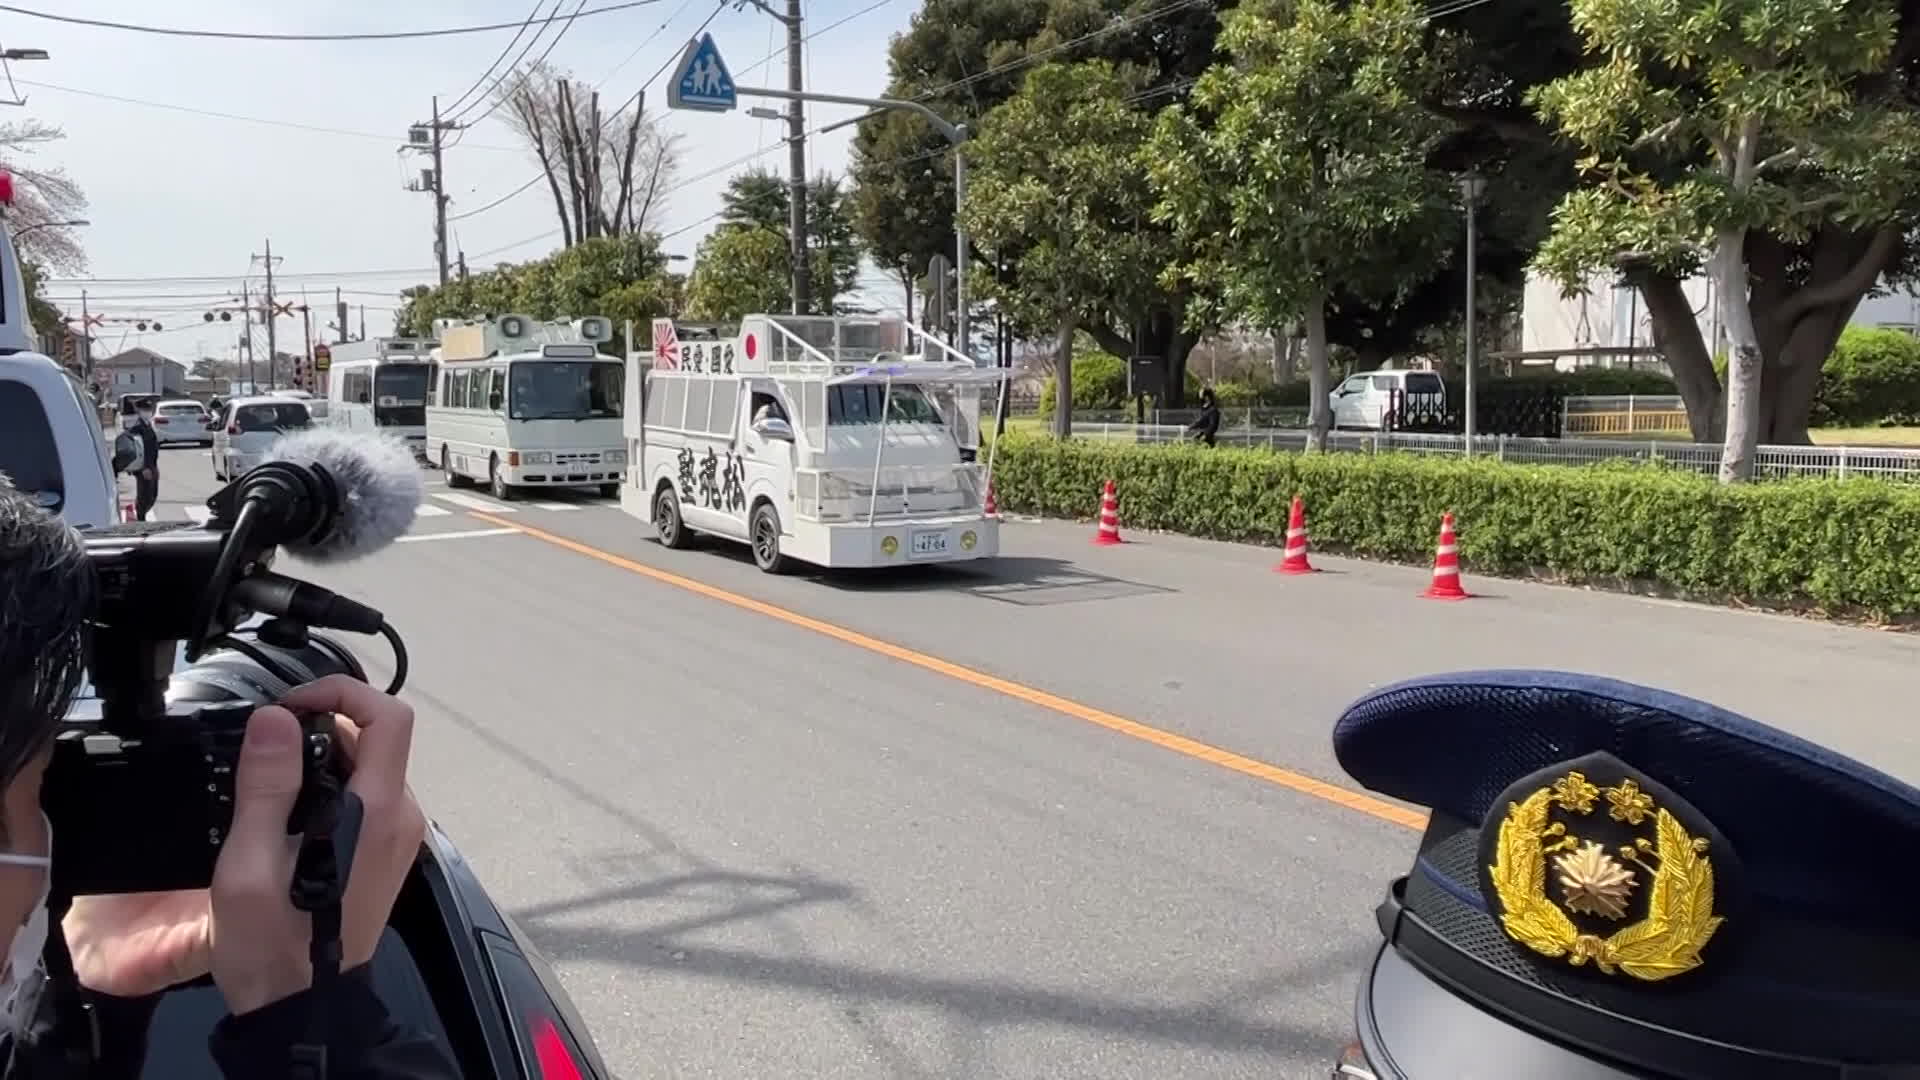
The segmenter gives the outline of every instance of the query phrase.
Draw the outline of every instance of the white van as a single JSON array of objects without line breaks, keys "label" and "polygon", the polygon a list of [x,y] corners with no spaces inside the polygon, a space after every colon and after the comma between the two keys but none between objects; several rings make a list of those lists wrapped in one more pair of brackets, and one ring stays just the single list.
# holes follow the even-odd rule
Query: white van
[{"label": "white van", "polygon": [[901,319],[757,315],[743,319],[737,331],[654,322],[652,355],[633,355],[628,366],[626,431],[631,461],[621,495],[623,510],[650,523],[666,547],[685,547],[694,531],[748,543],[761,570],[780,573],[793,559],[824,567],[866,567],[982,559],[998,554],[998,520],[983,507],[992,467],[978,464],[981,400],[1006,378],[1004,369],[982,368]]},{"label": "white van", "polygon": [[401,439],[423,460],[427,459],[425,417],[430,391],[436,380],[436,368],[430,359],[435,343],[428,339],[402,338],[377,338],[331,345],[324,404],[316,402],[313,415],[331,425],[359,431],[375,432]]},{"label": "white van", "polygon": [[599,317],[542,323],[525,316],[509,315],[485,322],[441,325],[441,344],[437,352],[439,376],[426,407],[425,454],[444,471],[449,487],[483,482],[497,499],[512,499],[522,488],[591,486],[607,497],[617,496],[627,461],[621,426],[623,369],[619,359],[600,355],[598,345],[611,340],[611,322]]},{"label": "white van", "polygon": [[311,412],[305,402],[275,395],[236,398],[226,403],[208,425],[213,439],[211,454],[215,479],[222,481],[236,479],[264,461],[267,450],[285,434],[312,426]]},{"label": "white van", "polygon": [[1419,370],[1381,369],[1352,375],[1330,394],[1333,427],[1343,429],[1381,430],[1388,412],[1397,397],[1403,401],[1405,410],[1413,414],[1443,413],[1446,403],[1445,385],[1437,373]]}]

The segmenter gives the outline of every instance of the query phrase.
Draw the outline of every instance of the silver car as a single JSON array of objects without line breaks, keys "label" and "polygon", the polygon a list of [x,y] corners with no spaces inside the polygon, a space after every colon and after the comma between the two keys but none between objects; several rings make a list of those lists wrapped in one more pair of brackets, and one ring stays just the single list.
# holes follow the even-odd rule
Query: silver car
[{"label": "silver car", "polygon": [[200,402],[188,399],[161,400],[155,409],[152,422],[159,441],[164,445],[186,443],[211,447],[214,439],[208,429],[209,413]]}]

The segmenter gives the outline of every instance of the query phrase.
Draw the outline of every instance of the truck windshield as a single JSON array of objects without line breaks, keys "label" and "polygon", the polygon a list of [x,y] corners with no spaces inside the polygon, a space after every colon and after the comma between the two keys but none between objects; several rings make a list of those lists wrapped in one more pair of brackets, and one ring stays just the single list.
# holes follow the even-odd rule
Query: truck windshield
[{"label": "truck windshield", "polygon": [[425,407],[430,374],[428,365],[420,364],[383,365],[375,370],[373,395],[376,424],[383,426],[423,426],[425,422]]},{"label": "truck windshield", "polygon": [[943,424],[943,418],[919,385],[911,383],[893,383],[890,392],[885,384],[852,383],[829,387],[827,395],[827,416],[829,426],[849,426],[881,423],[882,406],[885,401],[887,423]]},{"label": "truck windshield", "polygon": [[617,418],[623,414],[624,371],[620,364],[602,361],[529,361],[513,362],[508,404],[510,418],[519,420]]}]

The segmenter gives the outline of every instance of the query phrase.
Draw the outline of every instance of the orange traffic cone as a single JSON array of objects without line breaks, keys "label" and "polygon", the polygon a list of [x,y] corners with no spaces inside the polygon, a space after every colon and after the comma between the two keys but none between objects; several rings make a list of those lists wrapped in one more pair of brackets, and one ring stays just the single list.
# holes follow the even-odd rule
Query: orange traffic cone
[{"label": "orange traffic cone", "polygon": [[999,517],[999,511],[994,489],[991,480],[989,480],[985,498],[984,517]]},{"label": "orange traffic cone", "polygon": [[1123,543],[1119,533],[1117,495],[1113,481],[1107,480],[1104,488],[1098,530],[1096,536],[1092,542],[1101,545],[1115,545]]},{"label": "orange traffic cone", "polygon": [[1297,494],[1292,500],[1286,535],[1286,543],[1283,561],[1273,568],[1276,573],[1300,574],[1317,572],[1308,561],[1308,543],[1303,500]]},{"label": "orange traffic cone", "polygon": [[1471,596],[1462,586],[1459,567],[1458,548],[1453,515],[1449,510],[1443,514],[1431,583],[1426,591],[1422,594],[1425,598],[1450,601],[1467,599]]}]

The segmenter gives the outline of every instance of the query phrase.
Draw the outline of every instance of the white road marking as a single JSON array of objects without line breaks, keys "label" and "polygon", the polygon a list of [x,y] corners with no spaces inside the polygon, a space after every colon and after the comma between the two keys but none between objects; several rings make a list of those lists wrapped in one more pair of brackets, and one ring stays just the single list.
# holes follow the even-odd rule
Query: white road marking
[{"label": "white road marking", "polygon": [[516,512],[515,508],[499,502],[457,492],[434,492],[433,497],[463,508],[498,513],[511,513]]},{"label": "white road marking", "polygon": [[452,512],[443,507],[424,502],[416,508],[416,515],[422,517],[449,516]]},{"label": "white road marking", "polygon": [[410,535],[399,538],[398,542],[419,542],[517,534],[520,530],[509,528],[492,528],[484,529]]},{"label": "white road marking", "polygon": [[203,504],[190,504],[182,507],[182,511],[187,519],[197,524],[204,524],[211,518],[211,510]]},{"label": "white road marking", "polygon": [[527,505],[544,510],[555,511],[575,511],[580,509],[580,505],[557,502],[535,502]]}]

